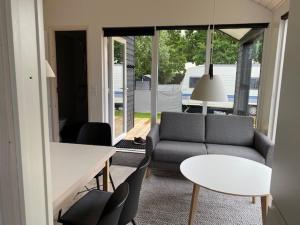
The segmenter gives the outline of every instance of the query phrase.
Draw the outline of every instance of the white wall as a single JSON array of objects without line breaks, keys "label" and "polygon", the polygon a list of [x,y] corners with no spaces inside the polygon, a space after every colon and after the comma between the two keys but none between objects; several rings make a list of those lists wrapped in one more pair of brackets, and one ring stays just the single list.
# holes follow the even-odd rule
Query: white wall
[{"label": "white wall", "polygon": [[265,33],[264,40],[263,61],[263,65],[261,73],[262,73],[260,83],[259,97],[258,120],[258,128],[265,133],[268,133],[269,124],[270,110],[272,98],[273,80],[274,78],[277,49],[280,20],[281,22],[281,16],[286,13],[289,9],[289,5],[288,0],[274,11],[272,21],[269,26]]},{"label": "white wall", "polygon": [[299,177],[300,165],[300,153],[299,149],[300,143],[300,134],[299,130],[300,124],[300,119],[299,114],[300,110],[299,101],[299,88],[300,80],[299,71],[300,31],[299,27],[300,15],[300,0],[290,0],[290,11],[289,24],[287,38],[287,43],[284,66],[278,120],[275,153],[272,182],[272,192],[277,206],[280,211],[289,225],[296,225],[300,224],[299,210],[300,194],[300,181]]},{"label": "white wall", "polygon": [[[103,114],[105,101],[104,82],[104,63],[103,53],[105,49],[102,36],[102,27],[138,26],[169,25],[197,25],[208,24],[212,17],[212,0],[191,0],[187,1],[177,0],[150,1],[146,0],[130,0],[126,1],[122,0],[107,1],[93,0],[45,0],[45,5],[44,9],[45,15],[45,24],[46,30],[57,29],[68,29],[76,27],[86,27],[88,35],[87,39],[88,45],[88,71],[89,93],[89,109],[91,121],[100,121],[105,119]],[[272,13],[267,9],[249,0],[216,0],[216,17],[215,22],[220,24],[253,23],[272,22]]]},{"label": "white wall", "polygon": [[48,133],[47,116],[46,81],[45,68],[42,3],[42,0],[5,0],[0,2],[0,31],[1,46],[0,51],[0,81],[0,159],[0,207],[3,225],[52,225],[52,200],[48,183],[47,168],[49,160],[48,155],[49,135]]},{"label": "white wall", "polygon": [[[177,0],[152,1],[144,0],[130,0],[126,1],[120,0],[103,1],[91,0],[45,0],[45,13],[47,25],[55,24],[58,25],[98,25],[98,27],[107,26],[137,26],[170,25],[189,25],[208,24],[212,16],[213,1],[209,0],[191,0],[187,1]],[[272,18],[271,12],[265,8],[249,0],[216,0],[216,23],[243,23],[270,22]]]}]

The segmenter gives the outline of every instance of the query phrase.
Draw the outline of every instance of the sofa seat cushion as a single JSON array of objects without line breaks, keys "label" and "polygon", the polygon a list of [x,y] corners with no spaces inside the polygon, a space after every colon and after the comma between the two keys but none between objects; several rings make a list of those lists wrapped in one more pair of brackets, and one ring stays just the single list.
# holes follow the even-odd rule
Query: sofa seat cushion
[{"label": "sofa seat cushion", "polygon": [[253,118],[247,116],[225,115],[218,115],[210,114],[206,116],[206,143],[215,144],[235,145],[240,146],[248,146],[248,147],[253,145],[254,137]]},{"label": "sofa seat cushion", "polygon": [[226,145],[212,144],[208,144],[206,145],[208,153],[209,154],[214,154],[227,155],[240,157],[248,159],[253,160],[260,163],[265,164],[265,160],[263,156],[257,151],[254,148],[241,146]]},{"label": "sofa seat cushion", "polygon": [[156,161],[160,161],[176,163],[180,163],[184,160],[188,158],[193,156],[207,154],[207,152],[205,144],[201,143],[185,142],[172,141],[168,141],[162,140],[164,141],[161,141],[157,144],[153,153],[153,160]]},{"label": "sofa seat cushion", "polygon": [[205,116],[201,114],[197,113],[189,113],[167,112],[162,112],[161,116],[160,131],[160,139],[163,140],[177,141],[188,142],[198,142],[202,143],[205,142]]}]

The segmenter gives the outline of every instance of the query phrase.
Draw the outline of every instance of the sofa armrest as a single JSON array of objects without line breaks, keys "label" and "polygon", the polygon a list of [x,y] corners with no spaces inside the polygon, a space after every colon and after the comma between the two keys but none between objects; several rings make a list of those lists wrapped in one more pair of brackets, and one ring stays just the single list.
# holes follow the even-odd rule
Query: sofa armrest
[{"label": "sofa armrest", "polygon": [[266,165],[270,167],[272,167],[273,156],[274,152],[274,144],[267,136],[260,132],[256,130],[255,129],[254,138],[254,148],[259,152],[262,154],[266,161]]},{"label": "sofa armrest", "polygon": [[159,134],[159,126],[160,125],[156,124],[151,129],[146,138],[146,155],[151,157],[153,152],[155,148],[157,143],[158,143],[160,139]]}]

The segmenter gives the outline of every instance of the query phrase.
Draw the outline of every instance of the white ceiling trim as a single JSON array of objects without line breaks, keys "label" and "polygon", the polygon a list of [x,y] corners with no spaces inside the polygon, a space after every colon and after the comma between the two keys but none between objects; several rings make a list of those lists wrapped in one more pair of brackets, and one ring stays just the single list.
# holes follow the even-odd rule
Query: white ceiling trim
[{"label": "white ceiling trim", "polygon": [[253,1],[271,10],[273,10],[280,6],[281,5],[285,2],[289,0],[250,0]]}]

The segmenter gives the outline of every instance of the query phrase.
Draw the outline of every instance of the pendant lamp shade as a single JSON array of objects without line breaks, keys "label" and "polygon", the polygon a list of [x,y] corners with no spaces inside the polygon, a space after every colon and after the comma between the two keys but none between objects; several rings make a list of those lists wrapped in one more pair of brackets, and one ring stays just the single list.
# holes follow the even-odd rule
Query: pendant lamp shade
[{"label": "pendant lamp shade", "polygon": [[199,80],[194,89],[192,93],[191,98],[193,100],[207,101],[218,102],[227,102],[228,100],[225,90],[222,78],[218,75],[214,75],[212,80],[209,74],[204,74]]}]

